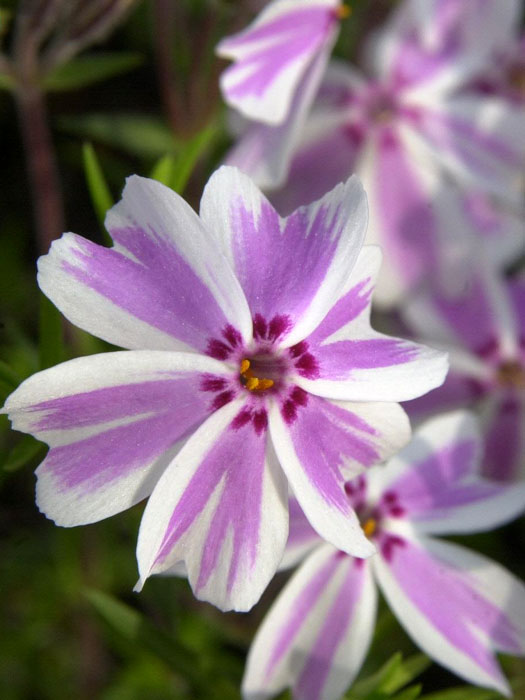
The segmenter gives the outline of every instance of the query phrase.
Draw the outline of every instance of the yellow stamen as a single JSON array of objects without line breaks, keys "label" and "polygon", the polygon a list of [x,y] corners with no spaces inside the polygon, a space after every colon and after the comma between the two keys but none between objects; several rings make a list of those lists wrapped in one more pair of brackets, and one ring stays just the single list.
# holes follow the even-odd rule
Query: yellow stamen
[{"label": "yellow stamen", "polygon": [[375,533],[377,525],[376,521],[374,518],[370,518],[364,523],[363,528],[363,530],[366,537],[370,537]]},{"label": "yellow stamen", "polygon": [[240,367],[240,373],[241,383],[250,391],[263,391],[268,389],[274,385],[274,380],[267,378],[260,378],[255,376],[251,368],[251,362],[247,359],[242,359]]},{"label": "yellow stamen", "polygon": [[343,4],[338,7],[336,11],[337,17],[342,20],[347,18],[351,15],[352,11],[351,7],[348,6]]},{"label": "yellow stamen", "polygon": [[498,367],[497,377],[500,384],[507,387],[516,387],[520,389],[525,389],[525,368],[518,362],[510,360],[501,364],[499,368]]},{"label": "yellow stamen", "polygon": [[259,380],[258,386],[256,387],[257,389],[262,391],[267,389],[273,386],[274,384],[274,380],[264,378]]}]

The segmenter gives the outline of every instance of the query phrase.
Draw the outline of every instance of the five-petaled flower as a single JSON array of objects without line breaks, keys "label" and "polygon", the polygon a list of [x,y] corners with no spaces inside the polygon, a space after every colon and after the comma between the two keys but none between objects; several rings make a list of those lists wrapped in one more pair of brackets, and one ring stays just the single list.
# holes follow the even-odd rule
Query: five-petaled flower
[{"label": "five-petaled flower", "polygon": [[493,655],[496,650],[519,655],[525,655],[525,586],[498,564],[461,546],[440,541],[431,535],[470,533],[494,528],[521,514],[525,508],[525,484],[511,487],[484,480],[477,475],[481,443],[474,419],[467,413],[452,413],[436,418],[415,433],[413,441],[384,467],[374,469],[347,484],[348,497],[362,521],[364,530],[377,545],[377,555],[367,560],[352,558],[320,540],[292,500],[290,536],[285,564],[293,563],[309,552],[307,558],[286,586],[263,622],[250,651],[243,687],[245,698],[263,700],[290,685],[297,700],[337,700],[359,672],[370,644],[376,613],[376,581],[401,624],[426,654],[470,682],[510,694],[508,685]]},{"label": "five-petaled flower", "polygon": [[72,526],[104,519],[150,496],[142,521],[138,540],[139,586],[149,575],[178,569],[183,561],[195,594],[225,609],[249,609],[258,599],[280,562],[288,534],[288,483],[317,532],[340,549],[361,557],[375,550],[362,532],[343,487],[347,479],[395,452],[409,437],[408,421],[397,401],[411,399],[442,383],[446,370],[446,354],[414,343],[384,336],[369,328],[370,299],[380,256],[377,247],[362,247],[367,221],[366,195],[356,177],[319,200],[282,220],[250,180],[234,168],[222,168],[213,175],[203,193],[199,217],[179,196],[157,182],[136,177],[129,178],[121,201],[108,214],[106,223],[115,243],[110,250],[70,233],[63,236],[39,262],[39,286],[70,321],[105,340],[129,350],[71,360],[27,379],[8,399],[5,406],[16,429],[34,434],[52,447],[38,471],[37,499],[40,509],[59,525]]},{"label": "five-petaled flower", "polygon": [[450,216],[445,198],[435,197],[448,177],[467,194],[472,191],[498,199],[520,212],[522,208],[521,180],[525,155],[524,104],[507,99],[498,93],[482,93],[472,88],[472,81],[492,66],[494,50],[510,39],[520,10],[516,1],[477,0],[403,0],[382,29],[368,40],[365,63],[366,75],[339,61],[330,66],[309,112],[300,105],[291,108],[286,121],[277,127],[253,121],[244,131],[227,158],[228,163],[240,167],[262,187],[275,191],[271,199],[282,214],[317,198],[354,172],[362,179],[369,198],[371,217],[367,242],[381,244],[386,260],[376,292],[376,302],[386,306],[398,302],[402,295],[438,270],[443,252],[443,229],[455,231],[459,223]]}]

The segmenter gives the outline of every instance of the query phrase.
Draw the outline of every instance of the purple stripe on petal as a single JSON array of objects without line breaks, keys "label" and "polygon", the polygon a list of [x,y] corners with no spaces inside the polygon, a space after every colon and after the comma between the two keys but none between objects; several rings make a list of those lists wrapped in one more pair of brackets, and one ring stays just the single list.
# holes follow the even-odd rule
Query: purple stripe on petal
[{"label": "purple stripe on petal", "polygon": [[344,638],[360,598],[364,581],[364,569],[359,565],[362,561],[347,557],[342,557],[338,558],[339,564],[348,567],[347,573],[328,611],[315,643],[309,654],[297,684],[296,688],[301,697],[310,700],[321,700],[323,696],[323,689],[330,673],[333,669],[334,658],[340,645]]},{"label": "purple stripe on petal", "polygon": [[320,372],[320,377],[332,380],[342,380],[351,378],[353,370],[374,369],[409,363],[417,357],[417,348],[401,340],[390,338],[372,338],[361,340],[346,340],[327,344],[314,349],[315,354],[319,364]]},{"label": "purple stripe on petal", "polygon": [[205,350],[208,337],[220,337],[221,331],[228,323],[214,296],[189,265],[162,236],[139,229],[126,228],[112,231],[113,239],[129,251],[137,259],[133,259],[116,250],[104,248],[79,237],[75,237],[76,247],[71,250],[76,260],[62,261],[62,268],[78,281],[97,292],[135,317],[193,347]]},{"label": "purple stripe on petal", "polygon": [[[470,658],[482,669],[492,676],[499,678],[500,672],[491,650],[491,646],[519,653],[522,646],[518,630],[514,628],[511,617],[478,592],[476,582],[467,572],[454,568],[449,561],[441,559],[423,550],[418,544],[405,541],[405,546],[396,548],[396,555],[390,559],[389,566],[399,585],[410,601],[436,630],[443,635],[448,642]],[[484,641],[484,635],[490,642]]]},{"label": "purple stripe on petal", "polygon": [[485,442],[485,447],[482,471],[485,476],[496,481],[509,482],[522,478],[525,467],[525,438],[524,434],[525,418],[525,398],[518,396],[517,392],[508,391],[499,397],[493,397],[490,401],[490,408],[491,416],[484,424]]},{"label": "purple stripe on petal", "polygon": [[[266,201],[262,201],[259,217],[255,218],[254,212],[247,209],[242,201],[238,201],[231,206],[231,225],[234,232],[233,247],[236,273],[241,283],[252,312],[266,319],[273,319],[276,309],[290,316],[293,322],[305,312],[325,278],[334,256],[341,231],[334,230],[331,222],[339,220],[333,206],[320,207],[312,220],[308,210],[298,210],[283,223],[273,208]],[[290,254],[294,264],[290,266]]]},{"label": "purple stripe on petal", "polygon": [[196,584],[196,592],[205,587],[217,566],[224,542],[231,531],[232,539],[232,552],[227,583],[228,593],[235,583],[241,566],[251,569],[257,560],[260,531],[263,476],[265,465],[266,431],[254,429],[251,421],[240,421],[236,418],[215,443],[204,457],[174,509],[156,558],[155,565],[163,562],[181,537],[189,530],[205,508],[216,489],[220,492],[219,499],[213,512],[203,547],[199,575]]},{"label": "purple stripe on petal", "polygon": [[379,232],[381,243],[387,253],[387,257],[401,274],[407,286],[414,284],[435,269],[438,260],[436,223],[431,204],[431,194],[425,192],[415,164],[399,139],[393,131],[385,129],[380,136],[377,148],[374,189],[377,194],[376,204],[378,221],[381,228]]},{"label": "purple stripe on petal", "polygon": [[294,421],[288,424],[294,449],[308,477],[327,501],[334,505],[343,512],[348,512],[349,503],[344,491],[344,479],[341,472],[351,462],[358,465],[362,468],[371,466],[380,459],[374,441],[377,436],[377,431],[354,413],[330,402],[309,394],[307,406],[298,408]]},{"label": "purple stripe on petal", "polygon": [[290,648],[296,639],[311,610],[313,605],[342,561],[338,556],[337,551],[333,554],[308,582],[296,599],[293,611],[282,628],[276,641],[266,667],[265,674],[270,675],[277,664]]}]

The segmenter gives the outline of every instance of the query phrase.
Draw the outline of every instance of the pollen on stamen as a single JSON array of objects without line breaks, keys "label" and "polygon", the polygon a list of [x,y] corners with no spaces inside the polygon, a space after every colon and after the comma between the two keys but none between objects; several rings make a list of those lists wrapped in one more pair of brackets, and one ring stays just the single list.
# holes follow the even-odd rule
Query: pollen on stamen
[{"label": "pollen on stamen", "polygon": [[352,9],[349,5],[341,4],[335,11],[337,18],[341,20],[346,19],[352,14]]},{"label": "pollen on stamen", "polygon": [[251,362],[247,359],[243,359],[241,363],[240,370],[241,375],[246,373],[247,371],[250,367]]},{"label": "pollen on stamen", "polygon": [[375,519],[374,518],[370,518],[364,523],[363,527],[363,531],[366,537],[371,537],[375,532],[377,527],[377,523]]}]

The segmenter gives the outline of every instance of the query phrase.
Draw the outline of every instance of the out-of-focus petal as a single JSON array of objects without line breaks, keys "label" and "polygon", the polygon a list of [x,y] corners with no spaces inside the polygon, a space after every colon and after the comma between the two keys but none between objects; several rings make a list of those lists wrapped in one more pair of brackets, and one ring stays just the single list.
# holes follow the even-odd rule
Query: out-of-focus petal
[{"label": "out-of-focus petal", "polygon": [[382,555],[374,558],[373,565],[381,588],[391,608],[417,645],[433,659],[469,682],[493,688],[509,696],[510,690],[493,653],[499,651],[521,655],[525,653],[525,586],[504,569],[488,559],[459,546],[424,538],[416,540],[397,538],[395,546],[389,547],[387,559]]},{"label": "out-of-focus petal", "polygon": [[281,571],[295,566],[305,558],[312,550],[323,542],[319,535],[312,527],[303,512],[296,498],[292,496],[289,500],[289,533],[285,551],[279,567]]},{"label": "out-of-focus petal", "polygon": [[110,353],[75,359],[36,374],[28,379],[7,399],[4,410],[9,413],[14,429],[30,433],[49,444],[51,449],[37,471],[37,502],[41,510],[59,525],[68,526],[90,523],[108,517],[129,507],[148,496],[179,445],[214,409],[209,394],[201,389],[206,376],[223,382],[226,368],[215,360],[200,355],[157,351],[131,351]]},{"label": "out-of-focus petal", "polygon": [[[222,57],[234,59],[235,63],[225,70],[221,77],[220,84],[226,102],[250,119],[273,125],[281,124],[289,113],[296,91],[304,89],[303,81],[313,62],[321,62],[325,66],[337,35],[338,25],[337,9],[341,0],[313,0],[306,4],[301,0],[278,0],[269,4],[249,27],[237,34],[223,39],[217,47],[217,53]],[[309,91],[314,93],[322,74],[319,69],[313,89]]]},{"label": "out-of-focus petal", "polygon": [[140,577],[139,588],[150,575],[172,569],[177,562],[184,560],[194,595],[223,609],[248,610],[255,604],[275,572],[282,557],[288,530],[286,481],[267,438],[265,409],[254,409],[239,399],[221,408],[196,431],[163,474],[149,499],[141,524],[137,549]]},{"label": "out-of-focus petal", "polygon": [[520,390],[505,389],[499,388],[492,391],[483,402],[480,409],[480,417],[483,428],[485,448],[482,469],[483,474],[488,478],[501,482],[515,482],[525,477],[525,387]]},{"label": "out-of-focus petal", "polygon": [[288,686],[297,700],[338,700],[357,674],[370,646],[376,613],[376,589],[367,563],[341,554],[327,544],[318,548],[305,562],[289,582],[269,612],[257,634],[250,651],[243,683],[243,696],[248,700],[258,700],[275,695]]},{"label": "out-of-focus petal", "polygon": [[428,421],[418,430],[410,443],[397,455],[389,461],[388,466],[372,475],[376,482],[375,489],[394,498],[397,508],[411,521],[418,532],[437,534],[454,534],[488,530],[510,521],[525,510],[525,483],[514,488],[481,479],[480,464],[483,445],[477,422],[472,414],[465,412],[457,412],[443,415]]},{"label": "out-of-focus petal", "polygon": [[233,272],[193,210],[173,191],[153,180],[132,176],[127,182],[121,201],[108,212],[106,223],[116,245],[110,250],[73,234],[66,234],[52,245],[50,253],[39,260],[39,283],[42,290],[74,324],[114,344],[133,349],[165,349],[205,351],[210,338],[219,338],[225,327],[232,324],[247,341],[251,339],[251,319],[245,298]]}]

